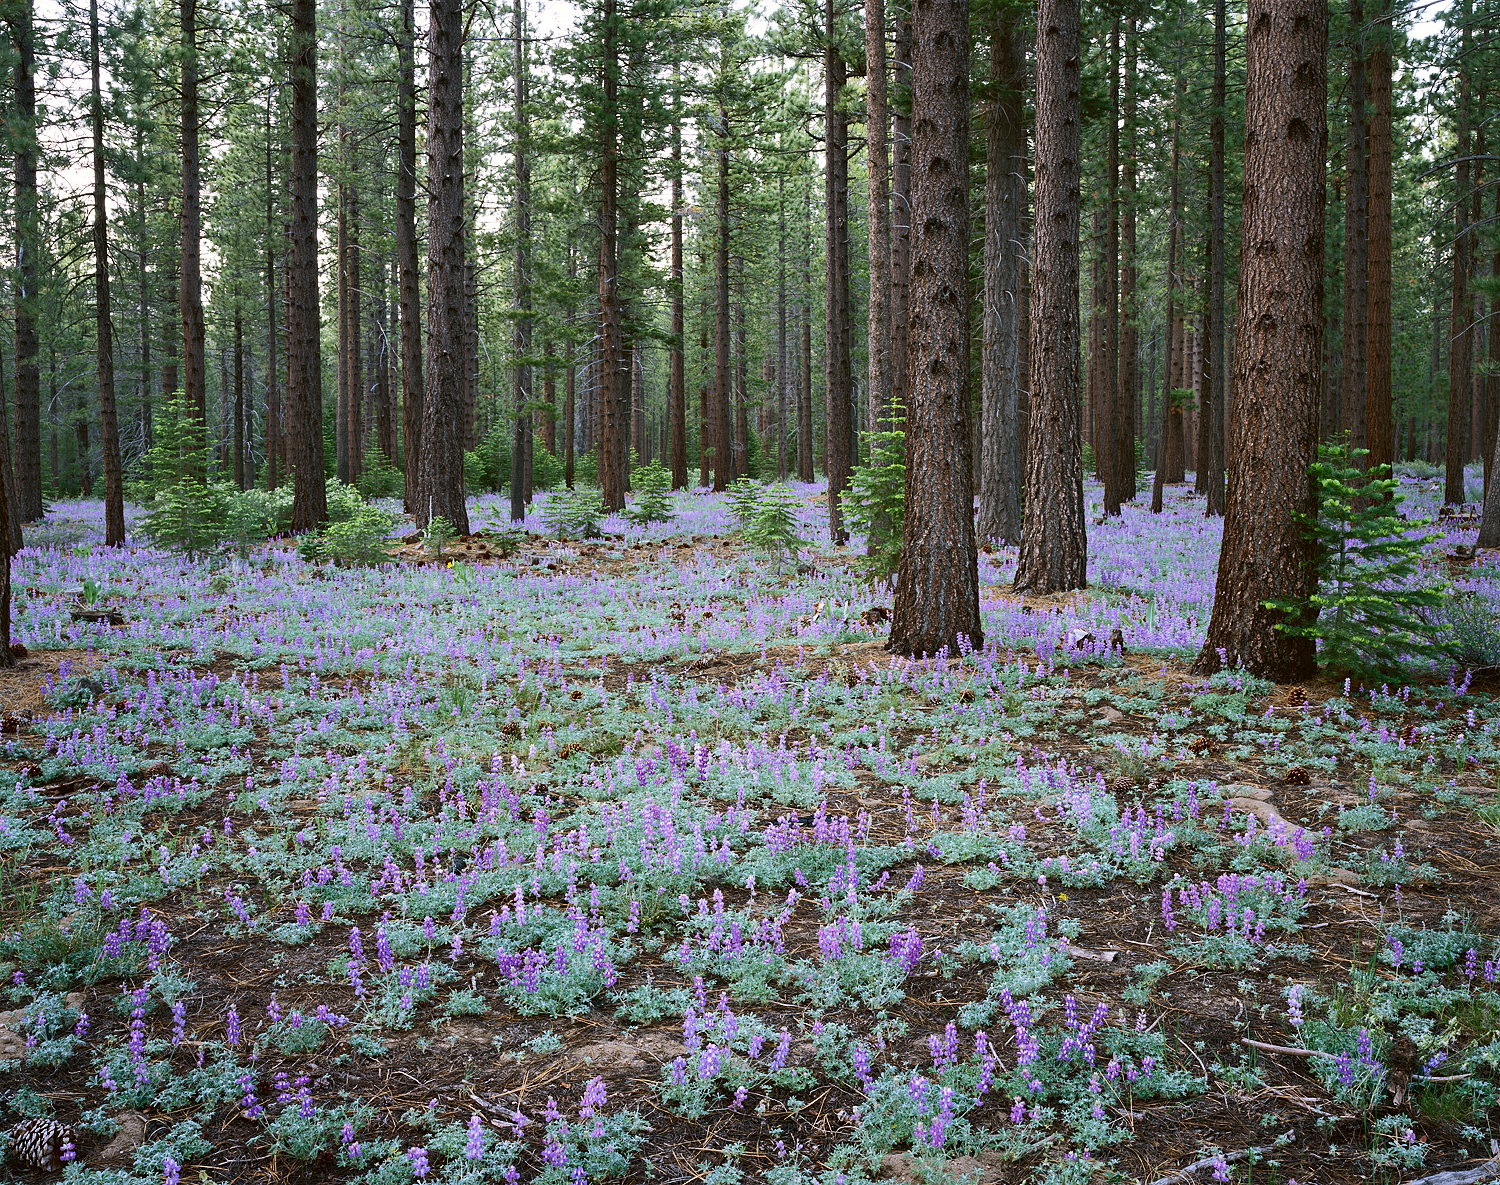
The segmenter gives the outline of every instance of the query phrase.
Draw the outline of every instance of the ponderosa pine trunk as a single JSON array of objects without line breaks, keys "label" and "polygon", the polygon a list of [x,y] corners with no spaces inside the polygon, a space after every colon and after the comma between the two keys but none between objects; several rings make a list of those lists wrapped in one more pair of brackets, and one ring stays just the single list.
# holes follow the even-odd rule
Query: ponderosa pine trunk
[{"label": "ponderosa pine trunk", "polygon": [[286,459],[294,490],[292,531],[305,532],[319,527],[328,517],[323,454],[318,253],[317,240],[317,136],[318,130],[316,0],[293,0],[290,52],[292,95],[291,216],[288,236],[287,309]]},{"label": "ponderosa pine trunk", "polygon": [[104,122],[100,72],[97,0],[90,0],[89,11],[90,33],[91,109],[94,193],[93,243],[95,268],[96,358],[100,411],[102,464],[105,488],[105,546],[124,546],[125,534],[122,464],[117,415],[113,342],[111,326],[112,309],[108,257],[107,213],[103,130]]},{"label": "ponderosa pine trunk", "polygon": [[606,508],[617,511],[624,507],[628,476],[625,466],[626,415],[625,408],[628,357],[625,353],[623,315],[619,285],[619,79],[620,71],[616,0],[602,0],[602,46],[600,62],[602,82],[598,176],[600,188],[598,291],[600,326],[597,374],[594,395],[596,406],[596,442],[602,499]]},{"label": "ponderosa pine trunk", "polygon": [[1025,195],[1025,34],[1020,9],[1007,5],[999,9],[990,31],[990,81],[992,89],[986,132],[986,165],[981,422],[981,463],[977,534],[1007,546],[1021,542],[1020,372],[1022,224]]},{"label": "ponderosa pine trunk", "polygon": [[1377,0],[1366,60],[1368,146],[1366,373],[1365,391],[1366,401],[1365,423],[1367,462],[1372,468],[1394,463],[1392,396],[1392,44],[1393,29],[1390,0]]},{"label": "ponderosa pine trunk", "polygon": [[889,422],[892,393],[891,313],[890,306],[891,254],[890,168],[888,139],[889,119],[886,42],[886,17],[884,0],[865,0],[865,34],[868,176],[868,242],[869,286],[867,342],[868,366],[868,426],[872,433],[880,430]]},{"label": "ponderosa pine trunk", "polygon": [[1179,357],[1180,325],[1174,303],[1178,281],[1177,262],[1180,238],[1180,151],[1182,107],[1184,99],[1184,82],[1180,49],[1175,87],[1169,213],[1168,246],[1166,270],[1166,309],[1164,325],[1166,352],[1163,369],[1159,432],[1156,453],[1156,467],[1152,490],[1151,513],[1163,513],[1164,485],[1171,480],[1173,433],[1175,366]]},{"label": "ponderosa pine trunk", "polygon": [[530,484],[525,478],[530,430],[532,375],[528,358],[531,348],[531,203],[526,84],[526,59],[524,49],[525,0],[516,0],[513,23],[513,56],[515,124],[514,169],[516,192],[514,207],[515,254],[514,300],[516,309],[513,344],[516,361],[513,391],[513,409],[514,415],[509,506],[512,523],[524,520]]},{"label": "ponderosa pine trunk", "polygon": [[825,443],[830,539],[840,547],[849,541],[840,500],[850,481],[853,459],[850,445],[852,430],[852,385],[848,202],[848,116],[842,105],[847,69],[840,50],[838,20],[841,9],[836,0],[825,0],[824,61],[825,86],[825,338],[824,349],[826,430]]},{"label": "ponderosa pine trunk", "polygon": [[1030,397],[1023,537],[1014,588],[1019,592],[1048,593],[1086,587],[1086,561],[1080,409],[1079,309],[1078,302],[1080,213],[1081,23],[1079,0],[1039,0],[1036,39],[1036,118],[1033,249],[1031,258]]},{"label": "ponderosa pine trunk", "polygon": [[798,479],[808,484],[815,480],[812,403],[811,298],[811,199],[810,186],[804,190],[804,228],[802,266],[800,389],[798,404]]},{"label": "ponderosa pine trunk", "polygon": [[904,92],[907,102],[892,102],[891,239],[891,287],[890,300],[891,356],[890,384],[893,404],[905,408],[906,359],[909,311],[911,164],[909,88],[911,66],[912,21],[904,15],[897,22],[893,67],[898,99]]},{"label": "ponderosa pine trunk", "polygon": [[232,453],[233,475],[236,487],[241,490],[246,489],[245,426],[244,369],[244,359],[242,314],[239,302],[236,298],[233,314],[234,356],[234,386],[233,425],[234,437]]},{"label": "ponderosa pine trunk", "polygon": [[201,265],[201,195],[196,28],[196,0],[180,0],[181,73],[181,177],[179,310],[183,339],[182,366],[184,404],[195,434],[202,438],[206,431],[206,388],[205,326],[202,302]]},{"label": "ponderosa pine trunk", "polygon": [[1124,495],[1121,450],[1133,447],[1133,435],[1122,430],[1125,414],[1120,372],[1120,273],[1119,152],[1121,27],[1117,17],[1111,28],[1110,47],[1110,121],[1107,145],[1107,197],[1108,219],[1105,244],[1106,328],[1104,376],[1107,390],[1105,427],[1101,437],[1106,440],[1108,457],[1103,473],[1105,515],[1119,516]]},{"label": "ponderosa pine trunk", "polygon": [[40,254],[40,229],[37,202],[37,143],[33,14],[31,0],[20,0],[9,7],[8,19],[15,62],[12,141],[14,146],[16,263],[15,304],[15,401],[14,472],[17,498],[11,517],[13,532],[18,533],[19,524],[42,518],[39,343],[36,316]]},{"label": "ponderosa pine trunk", "polygon": [[1317,507],[1309,468],[1316,457],[1322,353],[1328,10],[1322,0],[1251,0],[1247,23],[1245,143],[1238,328],[1235,339],[1234,408],[1228,454],[1226,513],[1212,617],[1194,672],[1208,676],[1228,664],[1280,682],[1307,678],[1317,669],[1313,638],[1291,636],[1278,628],[1288,616],[1266,606],[1272,599],[1305,603],[1315,587],[1314,546],[1304,524]]},{"label": "ponderosa pine trunk", "polygon": [[401,361],[404,490],[404,507],[407,513],[417,515],[417,477],[425,376],[423,360],[416,224],[416,125],[414,0],[401,0],[401,29],[398,41],[398,143],[396,189],[396,234]]},{"label": "ponderosa pine trunk", "polygon": [[1208,477],[1206,491],[1206,516],[1223,516],[1225,507],[1224,458],[1225,407],[1227,390],[1225,362],[1226,326],[1225,284],[1226,266],[1225,195],[1227,74],[1226,69],[1227,0],[1215,0],[1213,111],[1210,130],[1209,291],[1208,339],[1205,361],[1205,388],[1208,393]]},{"label": "ponderosa pine trunk", "polygon": [[[276,292],[276,263],[275,194],[271,116],[274,90],[267,98],[265,132],[265,215],[266,219],[265,261],[267,324],[267,348],[265,432],[266,476],[266,490],[275,490],[280,485],[285,451],[284,419],[279,384],[279,365],[277,355],[279,343],[278,318],[279,299]],[[143,300],[143,346],[146,338]]]},{"label": "ponderosa pine trunk", "polygon": [[908,413],[906,423],[905,515],[889,642],[889,649],[908,656],[959,655],[982,646],[968,423],[969,325],[968,306],[968,0],[915,0],[912,84],[913,263],[907,366]]},{"label": "ponderosa pine trunk", "polygon": [[[1361,0],[1351,0],[1348,51],[1349,110],[1345,154],[1343,281],[1342,307],[1340,408],[1341,422],[1351,450],[1366,449],[1367,377],[1368,194],[1366,128],[1366,91],[1364,17]],[[1351,462],[1363,468],[1366,462],[1363,456],[1351,454]]]},{"label": "ponderosa pine trunk", "polygon": [[1465,3],[1462,46],[1458,59],[1459,87],[1453,215],[1454,223],[1449,314],[1448,401],[1444,503],[1461,506],[1466,499],[1464,467],[1468,457],[1472,399],[1470,314],[1468,276],[1472,252],[1469,219],[1470,86],[1468,56],[1468,7]]},{"label": "ponderosa pine trunk", "polygon": [[416,521],[425,526],[438,517],[447,520],[457,534],[469,534],[464,478],[467,330],[467,273],[465,247],[463,77],[464,10],[461,0],[434,0],[431,8],[427,151],[428,235],[428,291],[426,375],[419,456],[419,499]]},{"label": "ponderosa pine trunk", "polygon": [[735,479],[733,457],[731,340],[729,286],[729,136],[726,108],[720,103],[716,159],[714,353],[714,382],[713,405],[714,429],[714,465],[713,490],[725,490]]},{"label": "ponderosa pine trunk", "polygon": [[683,232],[682,114],[681,109],[680,66],[674,69],[674,113],[672,141],[671,290],[671,346],[668,403],[670,463],[673,490],[688,489],[686,422],[685,336]]},{"label": "ponderosa pine trunk", "polygon": [[1123,167],[1124,197],[1121,224],[1120,406],[1118,466],[1122,502],[1133,500],[1137,493],[1138,466],[1136,452],[1139,337],[1137,315],[1137,102],[1136,94],[1138,45],[1136,19],[1132,17],[1127,21],[1126,38],[1123,119],[1126,140]]}]

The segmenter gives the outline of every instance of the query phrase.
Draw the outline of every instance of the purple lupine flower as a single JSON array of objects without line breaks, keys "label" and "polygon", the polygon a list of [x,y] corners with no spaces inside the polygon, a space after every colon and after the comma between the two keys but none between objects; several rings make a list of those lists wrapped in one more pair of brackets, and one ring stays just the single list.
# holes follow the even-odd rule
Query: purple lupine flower
[{"label": "purple lupine flower", "polygon": [[185,1020],[186,1006],[181,1000],[171,1004],[171,1012],[173,1023],[171,1042],[174,1046],[180,1045],[186,1038],[185,1029]]},{"label": "purple lupine flower", "polygon": [[594,1116],[598,1108],[602,1108],[605,1104],[607,1096],[606,1085],[602,1077],[596,1076],[589,1081],[580,1102],[579,1115],[581,1119],[586,1119]]},{"label": "purple lupine flower", "polygon": [[169,1155],[163,1158],[162,1164],[164,1185],[179,1185],[180,1175],[180,1165]]},{"label": "purple lupine flower", "polygon": [[407,1149],[407,1156],[411,1162],[414,1175],[417,1179],[425,1178],[430,1170],[426,1148],[413,1146]]},{"label": "purple lupine flower", "polygon": [[469,1160],[478,1160],[482,1158],[484,1151],[484,1134],[480,1117],[477,1112],[472,1114],[468,1126],[468,1134],[465,1149],[465,1157]]},{"label": "purple lupine flower", "polygon": [[1300,1028],[1304,1022],[1301,1006],[1304,992],[1304,986],[1300,984],[1294,984],[1288,989],[1287,1000],[1289,1021],[1294,1028]]}]

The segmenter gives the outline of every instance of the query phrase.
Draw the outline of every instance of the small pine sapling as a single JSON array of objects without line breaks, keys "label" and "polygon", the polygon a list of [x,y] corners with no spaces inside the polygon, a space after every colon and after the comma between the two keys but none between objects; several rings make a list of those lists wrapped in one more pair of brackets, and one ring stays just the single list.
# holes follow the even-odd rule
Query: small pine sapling
[{"label": "small pine sapling", "polygon": [[1279,627],[1292,635],[1319,639],[1323,664],[1331,672],[1374,677],[1396,671],[1412,659],[1435,659],[1443,653],[1424,621],[1443,605],[1442,585],[1419,575],[1423,550],[1441,536],[1419,532],[1427,521],[1408,522],[1399,515],[1398,483],[1385,465],[1365,472],[1354,462],[1366,452],[1339,443],[1319,447],[1320,459],[1310,469],[1317,492],[1317,519],[1309,517],[1304,525],[1316,543],[1317,586],[1308,602],[1272,601],[1267,606],[1284,611],[1290,619]]},{"label": "small pine sapling", "polygon": [[796,496],[786,485],[779,483],[763,490],[753,517],[744,532],[745,540],[759,550],[779,555],[795,555],[803,541],[798,534],[795,511],[798,504]]},{"label": "small pine sapling", "polygon": [[637,468],[632,477],[632,484],[637,492],[633,504],[626,512],[626,517],[633,523],[643,526],[653,522],[670,522],[674,516],[669,495],[671,484],[671,472],[656,462]]},{"label": "small pine sapling", "polygon": [[892,406],[891,427],[871,434],[871,461],[853,470],[846,512],[851,526],[866,535],[866,554],[857,564],[863,576],[872,583],[889,583],[899,568],[904,526],[905,462],[904,431],[895,426],[904,423],[905,412],[899,401]]}]

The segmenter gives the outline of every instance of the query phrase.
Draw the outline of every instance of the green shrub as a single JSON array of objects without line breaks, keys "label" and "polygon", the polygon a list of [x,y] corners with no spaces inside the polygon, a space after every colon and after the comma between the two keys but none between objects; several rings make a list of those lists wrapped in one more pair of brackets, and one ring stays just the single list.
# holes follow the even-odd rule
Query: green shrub
[{"label": "green shrub", "polygon": [[335,478],[326,481],[326,496],[330,525],[353,519],[366,505],[357,488]]},{"label": "green shrub", "polygon": [[599,482],[598,461],[597,447],[575,455],[574,475],[576,484],[586,486],[597,486]]},{"label": "green shrub", "polygon": [[607,513],[597,490],[576,489],[571,491],[558,491],[551,495],[541,512],[542,522],[549,532],[560,538],[596,538],[600,533],[600,524]]},{"label": "green shrub", "polygon": [[366,505],[352,517],[342,522],[331,524],[322,535],[320,543],[320,557],[344,566],[372,566],[389,560],[390,531],[396,517],[376,507]]},{"label": "green shrub", "polygon": [[741,531],[749,530],[759,509],[764,487],[758,482],[746,476],[736,480],[727,490],[731,514],[735,519]]},{"label": "green shrub", "polygon": [[794,555],[803,542],[797,532],[795,512],[798,502],[795,494],[784,484],[778,483],[766,489],[760,500],[749,527],[744,533],[746,540],[759,550],[779,554]]},{"label": "green shrub", "polygon": [[638,525],[644,525],[654,522],[670,522],[674,516],[669,495],[671,484],[671,473],[655,461],[648,465],[637,468],[632,476],[632,486],[636,491],[636,496],[631,507],[626,510],[626,518]]},{"label": "green shrub", "polygon": [[401,471],[388,462],[377,448],[366,453],[361,473],[356,480],[357,490],[365,499],[399,497],[404,493],[404,477]]},{"label": "green shrub", "polygon": [[564,483],[564,467],[562,459],[538,444],[533,450],[532,467],[532,485],[534,490],[542,491],[549,490]]},{"label": "green shrub", "polygon": [[1405,532],[1427,525],[1405,521],[1399,514],[1398,482],[1389,476],[1389,466],[1363,471],[1350,461],[1366,453],[1341,443],[1319,448],[1320,459],[1311,468],[1318,499],[1318,515],[1304,524],[1316,544],[1317,588],[1307,603],[1278,600],[1267,604],[1289,615],[1279,628],[1294,636],[1317,638],[1321,643],[1321,658],[1330,671],[1371,677],[1393,672],[1410,658],[1437,657],[1443,650],[1431,637],[1429,622],[1444,600],[1436,583],[1416,580],[1424,547],[1441,537],[1427,533],[1410,538]]},{"label": "green shrub", "polygon": [[1436,641],[1440,641],[1449,655],[1459,664],[1471,668],[1500,666],[1500,614],[1494,601],[1481,592],[1472,591],[1447,598],[1429,617],[1430,631]]}]

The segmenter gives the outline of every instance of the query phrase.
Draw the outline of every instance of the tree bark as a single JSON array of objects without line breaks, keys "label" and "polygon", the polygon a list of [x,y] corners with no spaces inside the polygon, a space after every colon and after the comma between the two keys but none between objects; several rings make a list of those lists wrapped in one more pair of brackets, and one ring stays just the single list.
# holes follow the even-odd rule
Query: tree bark
[{"label": "tree bark", "polygon": [[233,446],[232,451],[233,476],[237,489],[246,490],[244,369],[243,329],[241,309],[237,297],[233,312],[234,362]]},{"label": "tree bark", "polygon": [[291,216],[287,278],[287,465],[294,484],[292,531],[305,533],[328,520],[323,451],[317,235],[317,157],[316,0],[293,0],[291,45],[292,107]]},{"label": "tree bark", "polygon": [[686,422],[685,333],[683,238],[682,120],[680,67],[674,67],[674,114],[672,139],[671,291],[672,311],[668,417],[670,441],[670,462],[673,490],[688,489]]},{"label": "tree bark", "polygon": [[1227,6],[1225,0],[1215,0],[1215,34],[1213,97],[1214,107],[1210,131],[1209,308],[1205,387],[1209,399],[1208,478],[1206,485],[1206,516],[1223,516],[1225,509],[1224,460],[1225,405],[1227,391],[1225,361],[1226,329],[1225,278],[1226,266],[1225,195],[1225,133],[1227,92],[1226,55]]},{"label": "tree bark", "polygon": [[100,73],[97,0],[89,0],[90,34],[91,104],[94,198],[93,238],[95,270],[96,355],[100,409],[102,465],[105,487],[105,546],[124,546],[125,534],[122,465],[117,416],[113,341],[111,325],[112,309],[108,260],[108,240],[103,128],[104,123]]},{"label": "tree bark", "polygon": [[425,373],[423,364],[416,224],[416,125],[414,0],[401,0],[401,29],[398,39],[398,151],[396,189],[396,234],[400,330],[404,487],[404,507],[407,513],[417,515],[418,462],[423,414]]},{"label": "tree bark", "polygon": [[1369,164],[1367,172],[1368,194],[1368,257],[1366,410],[1365,414],[1367,461],[1371,467],[1394,464],[1392,405],[1392,24],[1390,0],[1377,0],[1366,68]]},{"label": "tree bark", "polygon": [[1124,495],[1124,466],[1120,453],[1126,449],[1133,449],[1133,434],[1124,430],[1125,403],[1122,398],[1120,368],[1120,288],[1119,283],[1120,235],[1119,192],[1120,51],[1121,27],[1117,17],[1111,29],[1110,50],[1110,120],[1107,149],[1108,218],[1105,247],[1105,280],[1106,292],[1105,342],[1106,426],[1101,436],[1106,442],[1107,461],[1103,471],[1105,515],[1119,516]]},{"label": "tree bark", "polygon": [[788,372],[787,333],[786,225],[785,206],[785,174],[778,178],[778,275],[777,308],[778,342],[776,386],[776,413],[778,440],[777,480],[783,482],[787,481],[788,469],[786,415]]},{"label": "tree bark", "polygon": [[599,367],[594,397],[598,403],[597,431],[598,467],[603,502],[608,510],[623,509],[628,478],[624,453],[627,425],[622,405],[628,360],[624,347],[623,316],[619,288],[618,211],[619,195],[619,114],[618,91],[620,69],[616,1],[603,0],[601,69],[603,86],[600,132],[599,174],[600,196],[598,291],[600,312]]},{"label": "tree bark", "polygon": [[184,402],[189,419],[197,426],[192,430],[201,437],[206,431],[206,385],[205,333],[201,281],[201,181],[200,170],[196,20],[197,0],[180,0],[181,73],[181,231],[179,309],[183,338],[182,369]]},{"label": "tree bark", "polygon": [[1119,455],[1114,459],[1120,468],[1120,500],[1127,503],[1136,496],[1136,392],[1140,384],[1136,356],[1140,350],[1140,337],[1136,320],[1136,256],[1135,245],[1136,211],[1136,60],[1139,50],[1134,16],[1126,24],[1125,69],[1125,177],[1125,207],[1120,216],[1120,432]]},{"label": "tree bark", "polygon": [[1463,39],[1458,61],[1459,81],[1455,170],[1454,231],[1449,314],[1448,401],[1444,503],[1461,505],[1466,499],[1464,468],[1468,456],[1470,416],[1472,403],[1471,378],[1472,339],[1468,279],[1472,250],[1468,220],[1470,128],[1470,88],[1468,58],[1469,5],[1464,4]]},{"label": "tree bark", "polygon": [[1174,403],[1172,393],[1175,384],[1180,326],[1174,304],[1177,286],[1177,259],[1180,237],[1180,140],[1182,107],[1184,98],[1184,81],[1179,50],[1174,105],[1169,214],[1168,249],[1166,272],[1166,310],[1164,324],[1166,355],[1163,367],[1159,433],[1156,452],[1156,468],[1152,492],[1151,513],[1163,512],[1163,487],[1171,479]]},{"label": "tree bark", "polygon": [[[729,283],[729,137],[727,109],[721,100],[718,111],[716,165],[714,395],[714,491],[725,490],[735,477],[733,450],[731,344]],[[727,65],[721,63],[721,75],[727,70]],[[720,85],[727,85],[727,80],[721,77]]]},{"label": "tree bark", "polygon": [[890,374],[892,400],[897,406],[906,407],[906,360],[909,311],[911,164],[909,85],[911,66],[912,21],[904,15],[897,23],[893,64],[898,96],[905,91],[907,103],[895,102],[892,121],[893,131],[891,214],[891,285],[890,312],[892,364]]},{"label": "tree bark", "polygon": [[1305,602],[1315,587],[1314,550],[1304,519],[1317,508],[1309,467],[1316,458],[1322,337],[1328,11],[1322,0],[1251,0],[1247,24],[1247,87],[1240,286],[1226,514],[1212,619],[1194,671],[1205,676],[1228,664],[1280,682],[1310,677],[1317,667],[1313,639],[1288,635],[1277,628],[1287,617],[1265,604],[1272,599]]},{"label": "tree bark", "polygon": [[1023,535],[1014,587],[1019,592],[1050,593],[1086,587],[1086,557],[1079,388],[1080,379],[1078,302],[1080,213],[1081,27],[1079,0],[1040,0],[1037,19],[1034,226],[1031,277],[1029,441]]},{"label": "tree bark", "polygon": [[906,365],[909,397],[906,437],[905,516],[889,646],[895,653],[917,657],[945,652],[952,657],[982,646],[968,427],[969,320],[968,313],[968,0],[918,0],[914,6],[914,53],[912,77],[913,249],[911,317]]},{"label": "tree bark", "polygon": [[840,547],[849,541],[840,502],[851,476],[852,388],[849,255],[847,114],[841,103],[847,72],[838,41],[838,5],[836,0],[825,0],[825,120],[825,358],[826,460],[830,539]]},{"label": "tree bark", "polygon": [[515,125],[514,171],[516,188],[514,216],[515,230],[515,299],[514,349],[516,360],[514,379],[514,419],[510,490],[510,520],[517,523],[525,518],[529,482],[524,480],[529,432],[532,377],[528,358],[531,348],[530,172],[526,84],[526,59],[524,49],[525,0],[516,0],[513,23],[513,54]]},{"label": "tree bark", "polygon": [[990,32],[990,79],[992,90],[986,133],[986,184],[981,419],[982,463],[980,477],[978,535],[1008,546],[1021,541],[1021,465],[1019,419],[1021,332],[1021,257],[1024,252],[1022,229],[1025,194],[1025,34],[1020,10],[1008,5],[1000,9]]},{"label": "tree bark", "polygon": [[466,298],[467,276],[465,245],[463,79],[464,22],[462,0],[434,0],[431,9],[428,138],[428,343],[419,469],[418,523],[425,524],[436,518],[445,518],[459,535],[469,533],[464,481],[464,445],[466,385]]},{"label": "tree bark", "polygon": [[[1349,110],[1346,146],[1342,318],[1341,420],[1351,450],[1366,449],[1368,288],[1368,201],[1364,16],[1361,0],[1351,0],[1349,44]],[[1352,456],[1351,460],[1363,469],[1366,460],[1361,456]]]},{"label": "tree bark", "polygon": [[36,323],[40,240],[37,200],[37,151],[33,16],[31,0],[22,0],[11,8],[9,21],[15,62],[14,89],[15,126],[12,133],[15,155],[15,229],[17,249],[14,346],[16,358],[15,433],[14,469],[17,498],[11,518],[13,533],[18,533],[19,524],[39,520],[44,513],[41,477],[39,337]]},{"label": "tree bark", "polygon": [[[266,194],[265,265],[267,321],[267,387],[265,421],[266,490],[275,490],[280,485],[285,451],[283,413],[279,385],[278,344],[278,298],[276,294],[275,219],[275,193],[272,138],[272,113],[274,90],[267,95],[265,134],[266,168]],[[146,307],[143,294],[142,307],[143,325]],[[143,327],[142,342],[147,341]]]},{"label": "tree bark", "polygon": [[890,168],[888,139],[889,115],[887,88],[886,19],[884,0],[865,0],[865,55],[866,63],[869,287],[867,336],[869,429],[877,432],[889,421],[892,392],[891,313],[890,306],[891,254]]}]

